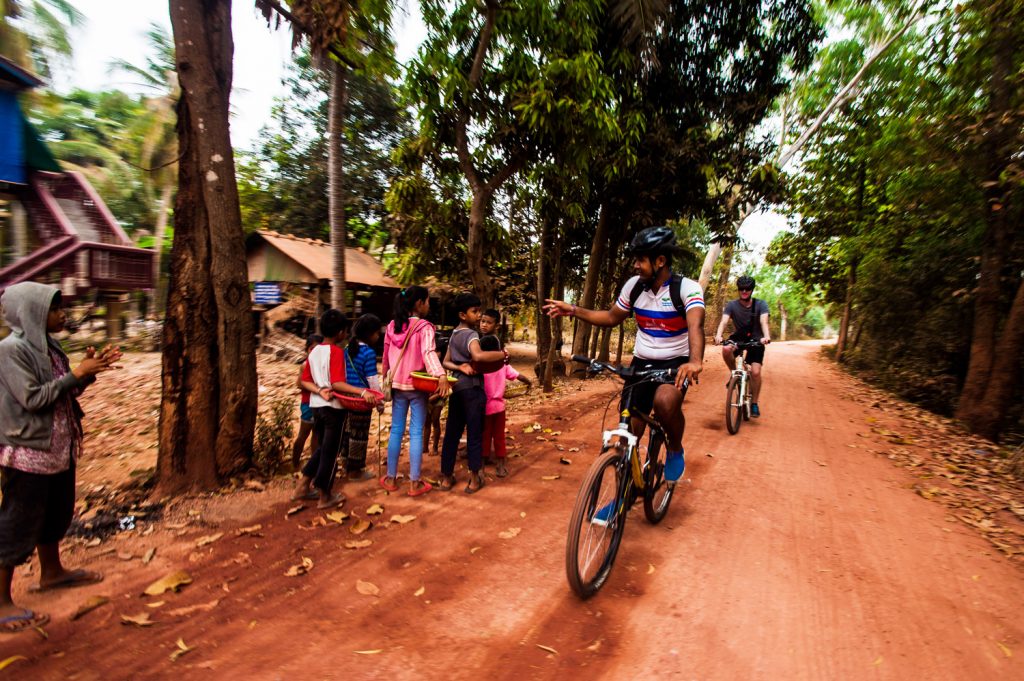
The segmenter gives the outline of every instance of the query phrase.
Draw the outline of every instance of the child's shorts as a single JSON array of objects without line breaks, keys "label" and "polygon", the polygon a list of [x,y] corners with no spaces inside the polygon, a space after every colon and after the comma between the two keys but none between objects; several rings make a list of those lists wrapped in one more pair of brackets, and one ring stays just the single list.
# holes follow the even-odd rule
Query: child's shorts
[{"label": "child's shorts", "polygon": [[62,539],[70,525],[73,514],[75,501],[75,476],[74,463],[68,470],[55,474],[36,474],[5,467],[0,470],[0,485],[3,497],[0,506],[0,567],[13,567],[28,560],[38,545],[54,544]]},{"label": "child's shorts", "polygon": [[312,424],[313,422],[313,413],[312,409],[308,403],[302,403],[300,407],[300,417],[302,422]]}]

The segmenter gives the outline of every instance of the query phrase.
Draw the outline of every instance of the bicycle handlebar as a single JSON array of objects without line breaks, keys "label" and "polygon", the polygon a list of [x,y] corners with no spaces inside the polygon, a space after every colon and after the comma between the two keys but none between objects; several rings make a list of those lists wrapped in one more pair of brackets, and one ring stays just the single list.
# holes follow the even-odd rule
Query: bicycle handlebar
[{"label": "bicycle handlebar", "polygon": [[731,345],[739,349],[745,349],[759,347],[763,345],[762,340],[741,341],[727,340],[722,343],[723,346],[727,345]]},{"label": "bicycle handlebar", "polygon": [[[661,376],[670,381],[674,381],[678,373],[678,368],[664,369],[654,369],[638,370],[633,367],[617,367],[609,363],[598,361],[583,355],[573,355],[571,359],[576,362],[588,365],[587,372],[596,374],[606,370],[622,378],[644,378],[651,379]],[[689,385],[690,380],[688,377],[684,382],[684,387]]]}]

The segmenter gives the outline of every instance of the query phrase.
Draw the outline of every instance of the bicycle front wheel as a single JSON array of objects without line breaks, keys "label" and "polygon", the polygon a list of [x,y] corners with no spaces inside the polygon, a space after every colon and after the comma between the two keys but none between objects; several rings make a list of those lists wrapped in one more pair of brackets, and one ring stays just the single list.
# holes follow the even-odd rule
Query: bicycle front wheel
[{"label": "bicycle front wheel", "polygon": [[665,454],[664,437],[660,432],[652,431],[648,447],[647,464],[644,473],[645,486],[644,495],[644,510],[647,520],[652,524],[657,524],[663,519],[667,512],[676,484],[666,482],[664,475]]},{"label": "bicycle front wheel", "polygon": [[569,583],[573,591],[582,599],[586,599],[598,592],[610,573],[622,538],[627,512],[621,494],[625,481],[622,477],[624,473],[619,465],[621,453],[617,448],[608,448],[591,466],[577,496],[571,517],[566,548],[566,570]]},{"label": "bicycle front wheel", "polygon": [[727,387],[727,398],[725,407],[726,411],[726,421],[727,429],[730,434],[736,434],[740,428],[742,421],[742,413],[744,409],[744,397],[741,392],[741,382],[738,377],[733,377],[730,381]]}]

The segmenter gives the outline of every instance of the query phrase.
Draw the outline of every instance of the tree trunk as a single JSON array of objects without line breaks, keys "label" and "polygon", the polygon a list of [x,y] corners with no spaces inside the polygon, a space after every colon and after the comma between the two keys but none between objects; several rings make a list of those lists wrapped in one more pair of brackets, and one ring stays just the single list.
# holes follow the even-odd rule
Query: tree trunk
[{"label": "tree trunk", "polygon": [[495,303],[494,283],[486,267],[484,243],[486,215],[490,205],[492,192],[485,190],[473,191],[467,239],[467,270],[474,287],[474,291],[480,298],[485,308],[493,307]]},{"label": "tree trunk", "polygon": [[158,211],[155,228],[154,243],[153,274],[153,294],[149,311],[150,316],[159,318],[166,301],[165,288],[162,284],[161,267],[163,250],[168,220],[168,211],[173,194],[174,185],[169,182],[161,188],[161,195],[158,205]]},{"label": "tree trunk", "polygon": [[[559,351],[562,338],[562,324],[563,316],[553,320],[551,327],[551,338],[545,363],[543,386],[543,392],[547,393],[553,391],[553,379],[556,365],[561,365],[562,359]],[[562,277],[560,268],[554,268],[553,281],[556,297],[560,300],[564,295],[564,281]],[[560,240],[557,240],[552,253],[552,262],[560,262],[562,248]]]},{"label": "tree trunk", "polygon": [[[608,210],[606,205],[602,205],[592,246],[581,299],[580,306],[589,309],[594,309],[600,281],[600,275],[605,269],[605,257],[608,238]],[[579,320],[571,354],[587,354],[591,333],[591,325]]]},{"label": "tree trunk", "polygon": [[787,311],[781,300],[778,303],[780,318],[780,328],[779,341],[786,341],[788,316]]},{"label": "tree trunk", "polygon": [[537,331],[536,340],[537,356],[536,373],[539,381],[543,379],[550,341],[551,333],[551,319],[541,311],[544,300],[550,296],[551,288],[551,280],[553,269],[551,262],[552,236],[554,229],[551,216],[542,214],[541,223],[541,232],[538,253],[537,298]]},{"label": "tree trunk", "polygon": [[608,362],[610,355],[610,340],[612,331],[612,327],[606,327],[601,330],[601,339],[597,357],[599,361]]},{"label": "tree trunk", "polygon": [[347,228],[345,214],[344,185],[344,119],[348,95],[345,66],[333,59],[329,59],[331,82],[328,128],[328,180],[330,235],[332,247],[332,279],[331,302],[333,308],[346,312],[346,262]]},{"label": "tree trunk", "polygon": [[[998,396],[1009,395],[1010,387],[1003,382],[1016,379],[1019,358],[1015,355],[1008,371],[1001,373],[996,366],[1007,366],[1007,358],[1000,357],[998,353],[1020,348],[1013,338],[1021,332],[1014,326],[1014,311],[1019,315],[1018,304],[1021,294],[1019,272],[1013,277],[1017,290],[1010,314],[1000,336],[998,330],[1005,303],[1000,294],[1005,289],[1003,276],[1007,256],[1012,250],[1014,231],[1014,181],[1006,178],[1013,173],[1011,165],[1020,148],[1019,132],[1012,122],[1016,113],[1013,103],[1019,88],[1015,82],[1019,32],[1014,26],[1010,3],[995,3],[987,11],[987,38],[991,48],[991,76],[988,82],[988,104],[984,124],[984,139],[976,153],[980,156],[983,169],[982,187],[987,207],[986,225],[975,301],[969,364],[956,415],[974,432],[996,439],[1006,410]],[[997,413],[986,413],[994,408]]]},{"label": "tree trunk", "polygon": [[699,276],[698,282],[702,290],[706,292],[714,267],[715,263],[721,252],[722,248],[721,242],[716,240],[712,243],[706,256]]},{"label": "tree trunk", "polygon": [[844,304],[836,346],[836,353],[835,358],[837,362],[842,362],[845,354],[847,341],[852,313],[852,305],[856,280],[856,272],[858,264],[856,260],[853,260],[848,267],[848,273]]},{"label": "tree trunk", "polygon": [[723,248],[723,260],[716,285],[716,289],[714,294],[708,302],[708,294],[705,292],[705,300],[706,304],[710,302],[710,319],[713,321],[709,328],[717,329],[724,311],[725,301],[725,294],[728,289],[731,272],[731,266],[735,249],[735,244],[731,243]]},{"label": "tree trunk", "polygon": [[163,338],[162,385],[157,471],[160,491],[168,493],[194,488],[213,488],[251,463],[257,405],[257,383],[253,327],[242,229],[229,128],[229,96],[232,84],[231,0],[175,0],[170,6],[181,95],[178,105],[179,181],[175,204],[176,230],[171,256],[171,279]]}]

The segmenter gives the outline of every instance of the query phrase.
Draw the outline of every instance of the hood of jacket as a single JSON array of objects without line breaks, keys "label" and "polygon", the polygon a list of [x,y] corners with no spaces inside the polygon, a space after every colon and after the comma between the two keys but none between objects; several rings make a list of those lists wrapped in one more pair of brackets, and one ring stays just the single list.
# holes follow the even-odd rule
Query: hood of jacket
[{"label": "hood of jacket", "polygon": [[393,347],[400,347],[405,343],[406,337],[412,329],[418,330],[422,327],[423,323],[418,317],[410,317],[401,332],[396,332],[394,321],[390,322],[387,328],[386,337]]},{"label": "hood of jacket", "polygon": [[48,351],[48,335],[46,327],[47,319],[54,296],[58,293],[58,288],[34,282],[22,282],[7,288],[0,297],[0,305],[3,309],[3,315],[12,332],[28,341],[33,348],[45,355]]}]

